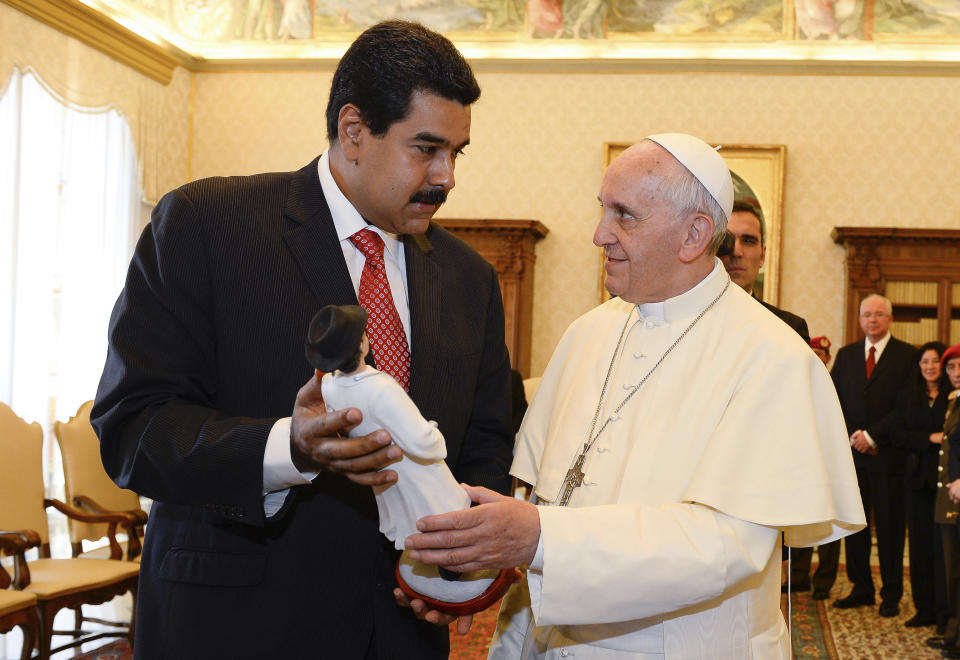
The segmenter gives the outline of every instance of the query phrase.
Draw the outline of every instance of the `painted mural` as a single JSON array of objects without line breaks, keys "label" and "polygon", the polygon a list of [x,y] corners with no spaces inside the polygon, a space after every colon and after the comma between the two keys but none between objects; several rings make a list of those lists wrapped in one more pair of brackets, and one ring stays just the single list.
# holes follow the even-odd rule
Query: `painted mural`
[{"label": "painted mural", "polygon": [[921,36],[960,35],[960,0],[876,0],[876,14],[874,20],[874,32],[878,35],[902,35],[906,34]]},{"label": "painted mural", "polygon": [[661,38],[705,40],[872,40],[876,35],[910,38],[948,38],[960,34],[960,0],[106,0],[116,10],[145,17],[197,43],[273,43],[346,42],[367,27],[385,19],[396,18],[418,21],[455,39],[475,41],[560,40],[619,40]]}]

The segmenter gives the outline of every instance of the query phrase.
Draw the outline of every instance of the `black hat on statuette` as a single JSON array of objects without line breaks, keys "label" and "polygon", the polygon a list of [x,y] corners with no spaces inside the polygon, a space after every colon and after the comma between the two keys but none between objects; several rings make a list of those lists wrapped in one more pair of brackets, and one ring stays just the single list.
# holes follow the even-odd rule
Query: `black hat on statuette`
[{"label": "black hat on statuette", "polygon": [[332,372],[356,354],[367,324],[368,315],[364,308],[356,305],[339,306],[329,305],[320,310],[312,319],[307,336],[305,351],[308,362],[316,369],[322,372]]}]

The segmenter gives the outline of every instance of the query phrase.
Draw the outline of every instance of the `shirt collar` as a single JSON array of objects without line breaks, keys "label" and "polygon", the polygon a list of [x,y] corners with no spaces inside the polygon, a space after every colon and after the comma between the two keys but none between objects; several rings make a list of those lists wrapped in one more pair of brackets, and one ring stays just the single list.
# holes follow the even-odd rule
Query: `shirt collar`
[{"label": "shirt collar", "polygon": [[343,193],[336,182],[330,170],[328,150],[321,155],[318,161],[318,173],[321,187],[332,217],[338,238],[341,242],[349,239],[353,234],[365,228],[370,229],[379,234],[384,241],[385,248],[396,261],[400,243],[399,236],[385,231],[374,225],[367,223],[356,209]]},{"label": "shirt collar", "polygon": [[869,353],[869,349],[872,345],[874,347],[876,353],[882,353],[889,341],[891,337],[891,333],[888,331],[882,338],[875,343],[870,342],[869,338],[865,338],[865,351]]},{"label": "shirt collar", "polygon": [[664,301],[644,303],[637,306],[641,317],[646,318],[659,319],[671,322],[697,315],[719,295],[730,280],[720,260],[715,258],[715,265],[710,274],[689,290],[679,295]]}]

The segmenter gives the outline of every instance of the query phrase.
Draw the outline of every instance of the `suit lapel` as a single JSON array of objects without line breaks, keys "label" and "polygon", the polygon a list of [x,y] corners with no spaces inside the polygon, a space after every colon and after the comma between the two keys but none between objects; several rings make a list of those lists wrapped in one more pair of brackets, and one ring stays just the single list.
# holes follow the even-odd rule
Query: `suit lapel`
[{"label": "suit lapel", "polygon": [[426,234],[415,236],[403,236],[407,274],[407,282],[410,310],[411,336],[411,378],[409,395],[421,409],[432,393],[434,367],[441,330],[441,268],[431,256],[432,246]]},{"label": "suit lapel", "polygon": [[284,240],[316,298],[319,307],[328,304],[346,305],[358,303],[329,210],[324,197],[317,173],[317,158],[312,163],[299,171],[292,179],[285,206],[284,215],[289,221],[284,232]]},{"label": "suit lapel", "polygon": [[869,380],[871,383],[878,378],[878,376],[889,369],[888,365],[895,359],[892,357],[897,351],[894,338],[892,336],[888,341],[886,346],[879,359],[877,359],[874,369]]}]

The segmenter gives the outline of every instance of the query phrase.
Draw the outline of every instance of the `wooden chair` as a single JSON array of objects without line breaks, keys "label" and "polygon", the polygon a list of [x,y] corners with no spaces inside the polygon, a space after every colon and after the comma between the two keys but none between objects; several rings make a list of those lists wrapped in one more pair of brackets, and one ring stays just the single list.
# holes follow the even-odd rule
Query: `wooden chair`
[{"label": "wooden chair", "polygon": [[135,492],[119,488],[105,472],[100,455],[100,443],[90,422],[90,411],[94,402],[89,401],[81,405],[76,415],[66,422],[55,422],[54,430],[61,452],[65,481],[65,499],[75,507],[89,513],[126,513],[130,519],[121,525],[128,538],[115,546],[105,546],[85,552],[82,545],[84,540],[96,541],[107,537],[108,523],[91,523],[68,518],[68,525],[74,557],[113,559],[123,558],[139,562],[142,546],[140,541],[148,516],[140,507],[139,497]]},{"label": "wooden chair", "polygon": [[532,401],[534,395],[540,383],[542,377],[532,377],[523,380],[524,394],[528,404]]},{"label": "wooden chair", "polygon": [[[112,546],[117,543],[115,536],[117,526],[130,522],[128,514],[95,514],[83,512],[56,500],[45,499],[42,472],[42,429],[38,423],[28,424],[4,404],[0,404],[0,502],[0,530],[21,540],[15,552],[13,588],[36,596],[40,632],[38,642],[39,660],[47,660],[51,654],[103,637],[128,636],[132,645],[134,632],[133,619],[126,631],[53,631],[54,616],[64,607],[75,609],[83,604],[100,604],[129,591],[133,596],[135,609],[139,565],[133,562],[79,558],[59,559],[50,558],[49,534],[45,508],[52,506],[66,515],[88,522],[107,523]],[[73,636],[72,642],[51,649],[51,641],[54,634]],[[26,561],[26,549],[37,547],[40,559]]]},{"label": "wooden chair", "polygon": [[[28,660],[36,646],[36,642],[39,626],[37,611],[37,597],[32,593],[9,589],[12,580],[6,570],[0,567],[0,634],[8,632],[18,625],[22,629],[23,641],[20,660]],[[19,536],[14,535],[0,534],[0,550],[4,554],[12,556],[22,547],[23,543]]]}]

